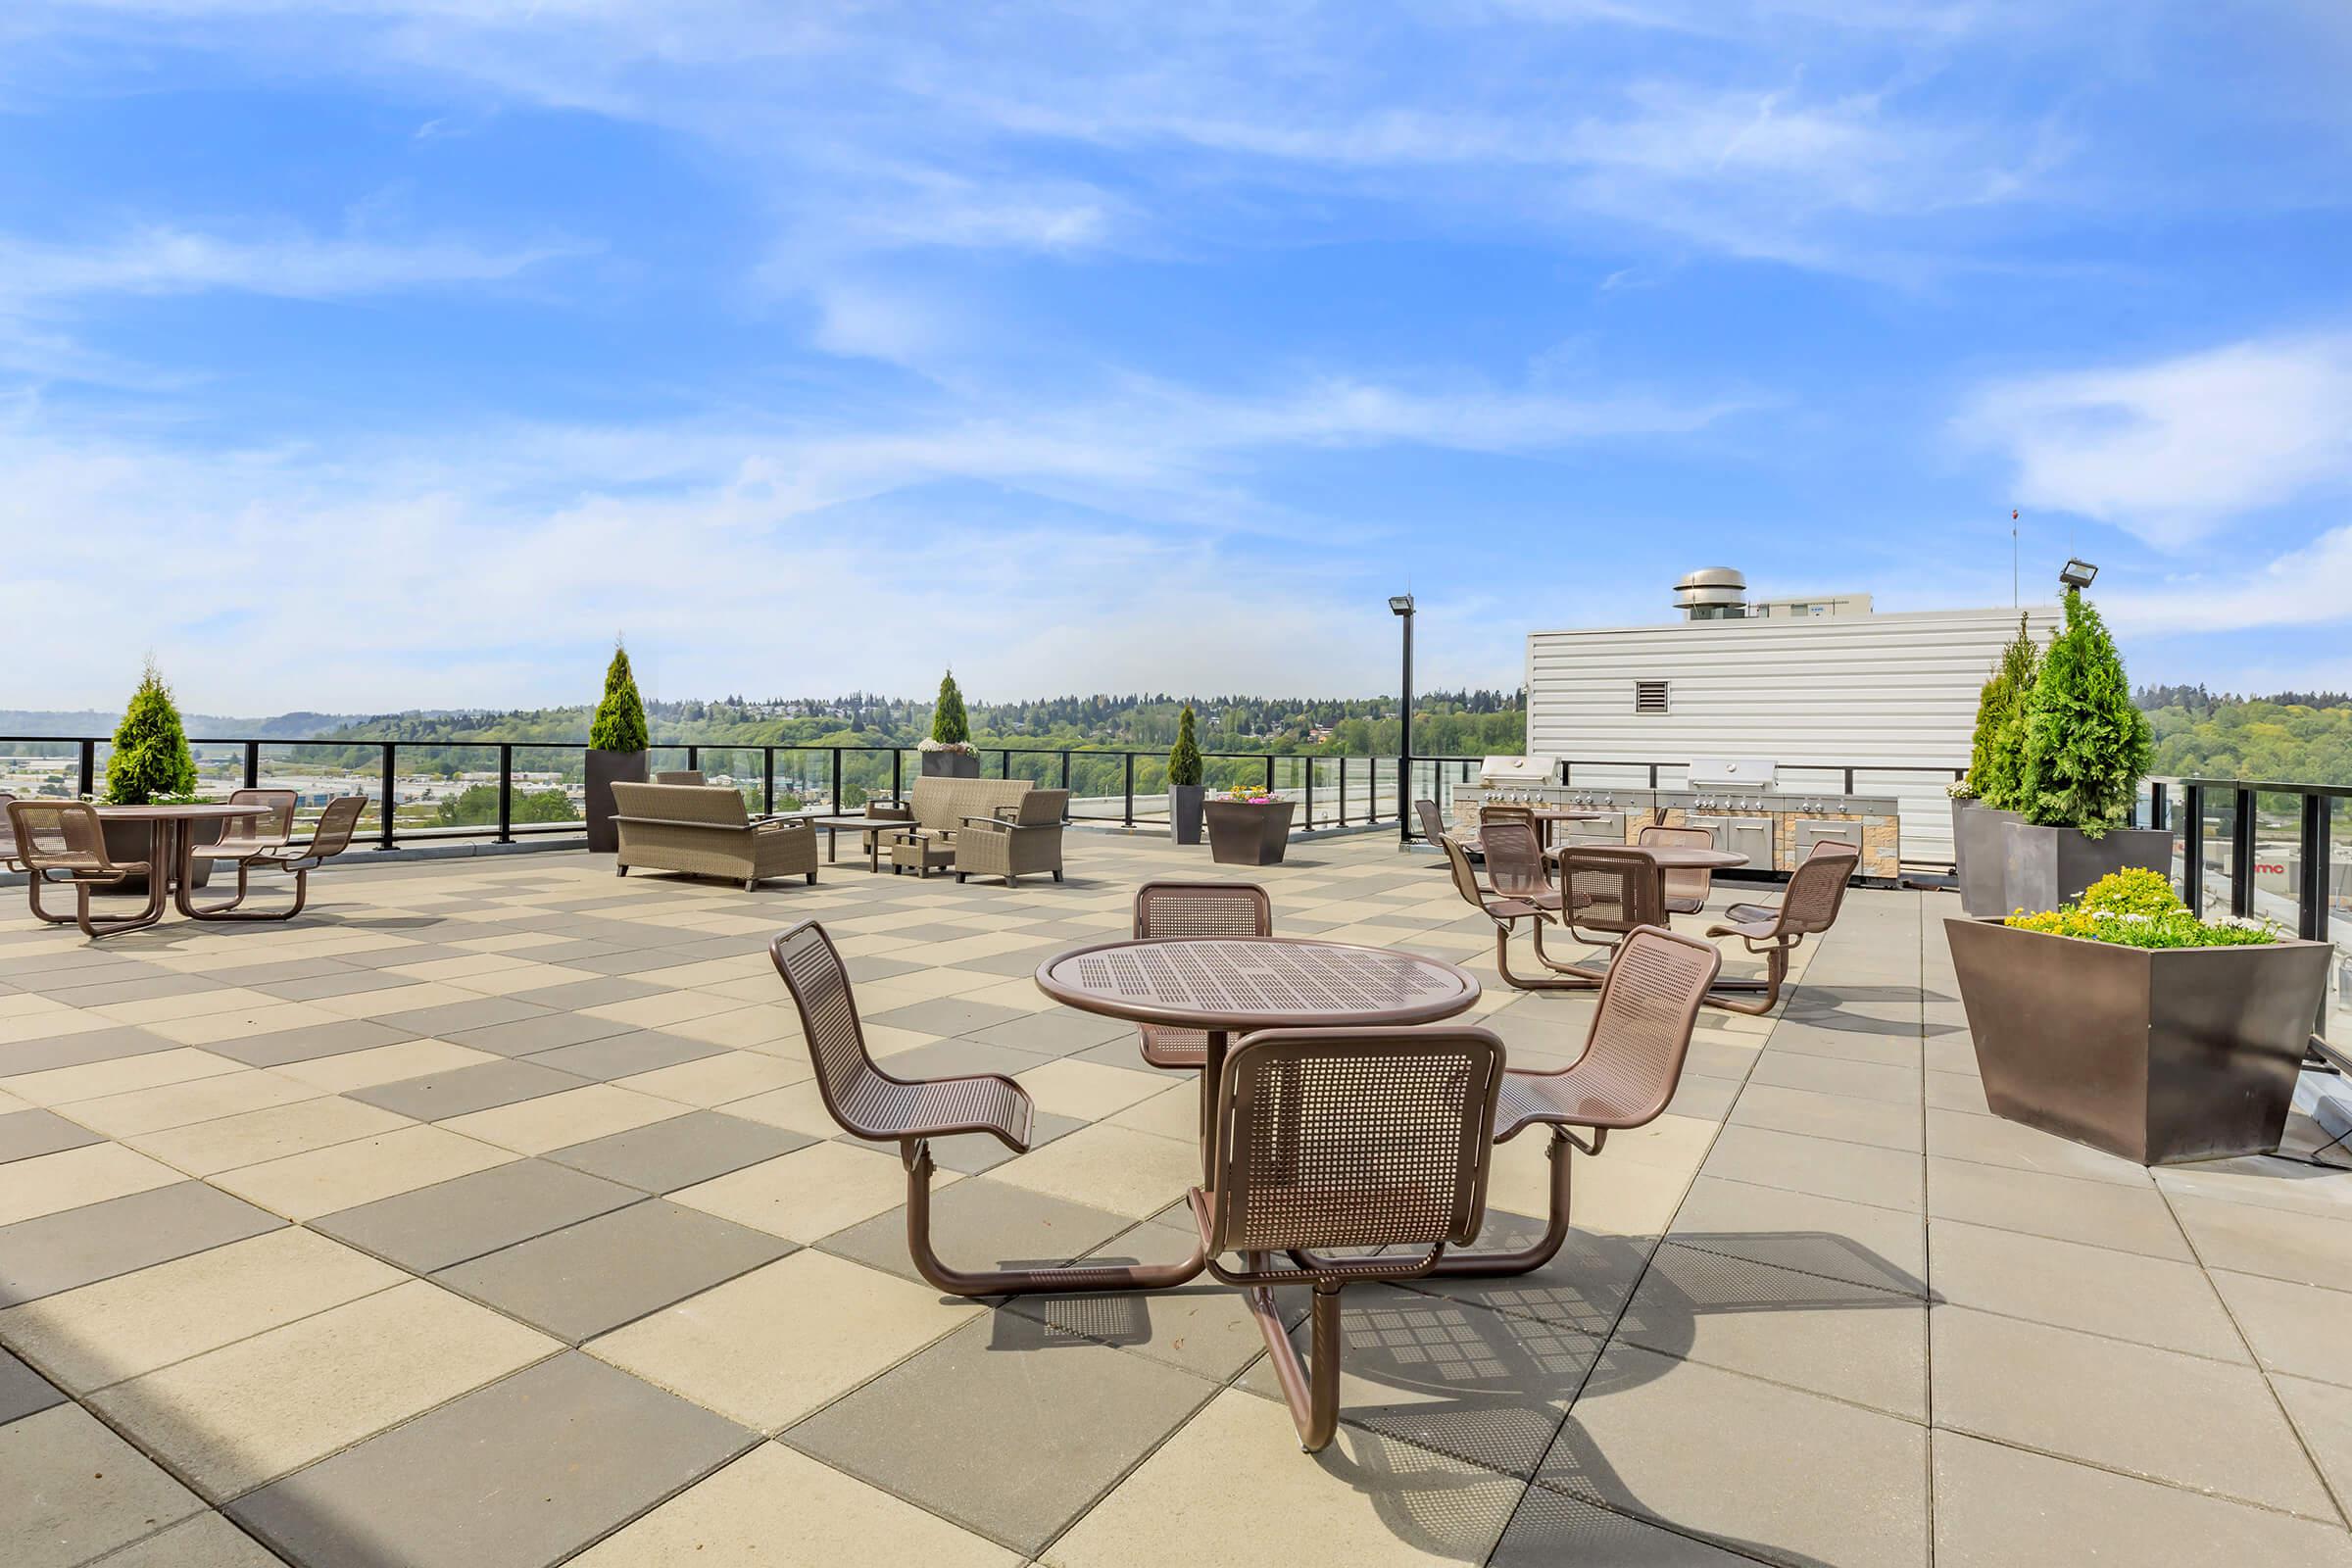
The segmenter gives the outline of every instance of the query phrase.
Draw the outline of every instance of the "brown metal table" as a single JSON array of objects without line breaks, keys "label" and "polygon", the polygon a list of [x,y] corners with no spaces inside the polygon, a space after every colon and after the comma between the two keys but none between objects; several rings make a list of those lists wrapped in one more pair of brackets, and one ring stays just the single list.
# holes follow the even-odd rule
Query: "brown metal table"
[{"label": "brown metal table", "polygon": [[1542,844],[1546,850],[1553,845],[1557,823],[1568,822],[1604,820],[1619,813],[1573,808],[1542,808],[1534,810],[1532,814],[1537,824]]},{"label": "brown metal table", "polygon": [[161,919],[168,884],[179,912],[185,917],[201,920],[212,918],[195,906],[189,897],[190,852],[193,847],[192,825],[200,821],[250,819],[270,814],[267,807],[215,804],[158,804],[150,805],[100,805],[96,808],[102,821],[145,822],[149,824],[148,906],[138,924],[152,924]]},{"label": "brown metal table", "polygon": [[1130,1021],[1203,1031],[1207,1042],[1200,1082],[1203,1157],[1223,1062],[1231,1036],[1265,1028],[1412,1025],[1454,1016],[1474,1004],[1481,993],[1478,979],[1452,963],[1392,950],[1293,938],[1184,938],[1115,942],[1077,949],[1050,958],[1035,971],[1039,989],[1067,1006]]},{"label": "brown metal table", "polygon": [[862,830],[866,832],[866,845],[869,855],[869,871],[879,872],[879,833],[886,830],[913,828],[916,824],[912,819],[877,818],[861,815],[822,815],[806,818],[815,827],[826,829],[828,836],[827,862],[837,861],[838,833],[847,830]]}]

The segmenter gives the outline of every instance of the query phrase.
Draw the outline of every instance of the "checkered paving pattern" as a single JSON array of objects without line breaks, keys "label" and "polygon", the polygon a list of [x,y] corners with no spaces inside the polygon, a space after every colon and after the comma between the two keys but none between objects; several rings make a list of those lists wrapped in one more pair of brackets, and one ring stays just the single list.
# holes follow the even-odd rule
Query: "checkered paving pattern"
[{"label": "checkered paving pattern", "polygon": [[[1005,1071],[1036,1098],[1035,1147],[1017,1157],[983,1137],[942,1146],[933,1230],[954,1264],[1182,1257],[1198,1099],[1189,1077],[1147,1068],[1129,1026],[1053,1005],[1029,977],[1047,955],[1126,933],[1133,886],[1157,874],[1246,874],[1149,838],[1073,833],[1069,881],[1005,887],[868,874],[861,860],[764,891],[638,874],[574,852],[374,867],[361,852],[318,874],[312,910],[286,927],[162,926],[98,944],[0,912],[0,1560],[14,1568],[440,1565],[1350,1563],[2352,1563],[2342,1507],[2352,1463],[2352,1176],[2279,1158],[2149,1172],[1988,1116],[1938,930],[1948,896],[1860,890],[1775,1018],[1708,1012],[1670,1112],[1576,1165],[1574,1239],[1534,1276],[1351,1290],[1342,1436],[1324,1455],[1302,1456],[1237,1294],[1209,1280],[1153,1297],[943,1299],[907,1264],[898,1153],[839,1137],[824,1114],[766,939],[799,918],[823,918],[848,956],[874,1051],[903,1075]],[[1581,1049],[1590,997],[1517,994],[1495,980],[1490,930],[1430,859],[1367,836],[1306,843],[1265,872],[1281,935],[1328,935],[1464,962],[1516,1066],[1564,1066]],[[1526,1241],[1544,1202],[1540,1139],[1502,1148],[1486,1246]]]}]

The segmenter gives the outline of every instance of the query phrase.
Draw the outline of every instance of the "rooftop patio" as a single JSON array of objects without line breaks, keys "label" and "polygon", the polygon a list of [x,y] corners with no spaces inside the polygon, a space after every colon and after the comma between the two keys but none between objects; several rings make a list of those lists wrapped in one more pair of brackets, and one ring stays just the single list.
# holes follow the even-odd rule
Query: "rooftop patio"
[{"label": "rooftop patio", "polygon": [[[899,1156],[834,1136],[765,941],[815,915],[849,954],[872,1046],[898,1071],[1011,1073],[1041,1112],[1032,1152],[964,1138],[943,1148],[936,1230],[952,1262],[1181,1257],[1191,1222],[1171,1209],[1198,1176],[1195,1088],[1140,1061],[1131,1026],[1054,1006],[1030,977],[1051,953],[1127,933],[1134,885],[1204,865],[1154,837],[1074,835],[1068,882],[1006,887],[825,867],[817,883],[761,890],[637,875],[574,852],[376,866],[358,852],[318,873],[311,909],[290,926],[224,930],[175,921],[97,944],[32,922],[12,891],[0,939],[0,1562],[46,1565],[706,1564],[1557,1563],[2352,1564],[2352,1174],[2283,1157],[2149,1171],[1987,1115],[1940,931],[1950,895],[1856,889],[1779,1016],[1706,1014],[1670,1112],[1577,1164],[1572,1243],[1537,1275],[1352,1291],[1340,1439],[1304,1456],[1238,1293],[1206,1279],[1162,1296],[957,1301],[919,1283],[906,1257]],[[1429,858],[1379,835],[1303,842],[1264,872],[1280,932],[1413,949],[1471,967],[1515,1065],[1564,1065],[1580,1051],[1590,999],[1513,992],[1494,977],[1489,926]],[[1524,1237],[1545,1201],[1540,1139],[1501,1146],[1488,1240]]]}]

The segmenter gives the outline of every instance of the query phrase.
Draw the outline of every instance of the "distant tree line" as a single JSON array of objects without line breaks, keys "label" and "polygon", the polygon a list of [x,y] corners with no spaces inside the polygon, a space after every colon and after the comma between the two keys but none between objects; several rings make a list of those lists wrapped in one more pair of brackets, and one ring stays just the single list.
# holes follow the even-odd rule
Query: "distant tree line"
[{"label": "distant tree line", "polygon": [[2134,693],[2136,705],[2149,714],[2157,742],[2151,772],[2163,776],[2194,776],[2352,785],[2352,696],[2341,692],[2285,692],[2255,698],[2214,693],[2200,686],[2145,686]]}]

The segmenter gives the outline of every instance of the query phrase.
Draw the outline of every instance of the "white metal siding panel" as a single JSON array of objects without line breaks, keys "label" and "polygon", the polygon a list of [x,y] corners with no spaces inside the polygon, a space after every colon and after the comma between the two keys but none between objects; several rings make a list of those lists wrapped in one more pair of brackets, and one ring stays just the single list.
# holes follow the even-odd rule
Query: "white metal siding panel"
[{"label": "white metal siding panel", "polygon": [[[1856,793],[1890,795],[1901,801],[1905,858],[1925,860],[1949,859],[1949,814],[1942,788],[1967,761],[1979,694],[2018,623],[2014,609],[1795,619],[1679,622],[1642,627],[1535,632],[1528,639],[1528,750],[1570,759],[1681,765],[1693,758],[1764,758],[1788,768],[1872,768],[1856,780]],[[1636,680],[1664,679],[1671,683],[1670,711],[1662,715],[1638,714],[1633,707]],[[2035,640],[2045,642],[2060,618],[2055,607],[2028,611]],[[1836,788],[1828,773],[1808,772],[1782,781],[1789,792]]]}]

